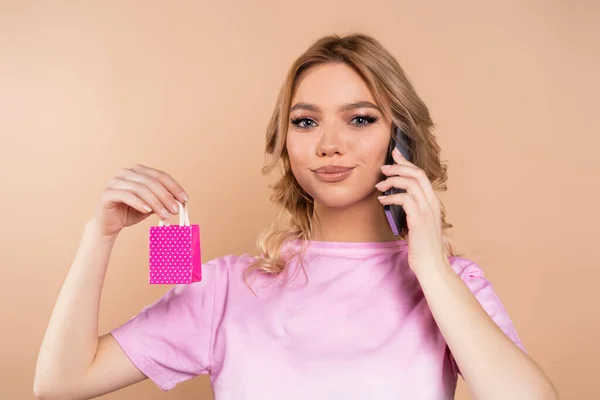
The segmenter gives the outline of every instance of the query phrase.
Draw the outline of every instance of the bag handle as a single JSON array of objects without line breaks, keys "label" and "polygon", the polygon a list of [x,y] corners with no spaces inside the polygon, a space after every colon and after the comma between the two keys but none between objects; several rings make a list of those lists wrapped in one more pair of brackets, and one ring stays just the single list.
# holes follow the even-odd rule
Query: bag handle
[{"label": "bag handle", "polygon": [[[187,204],[183,204],[176,200],[179,206],[179,226],[190,226],[189,211],[188,213]],[[158,226],[169,226],[169,220],[167,219],[166,221],[161,219]]]}]

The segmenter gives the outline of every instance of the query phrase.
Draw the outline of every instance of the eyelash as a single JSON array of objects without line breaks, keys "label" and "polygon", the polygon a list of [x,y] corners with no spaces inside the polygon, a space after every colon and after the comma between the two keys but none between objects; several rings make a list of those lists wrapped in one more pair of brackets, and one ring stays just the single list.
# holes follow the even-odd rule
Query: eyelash
[{"label": "eyelash", "polygon": [[[361,128],[367,126],[376,122],[379,118],[375,116],[366,114],[362,114],[358,115],[352,116],[352,120],[358,119],[362,119],[366,120],[366,123],[360,124],[353,124],[356,126]],[[304,121],[309,121],[314,122],[313,118],[303,117],[299,117],[291,120],[292,125],[296,126],[300,129],[307,129],[311,127],[301,126],[300,123]]]}]

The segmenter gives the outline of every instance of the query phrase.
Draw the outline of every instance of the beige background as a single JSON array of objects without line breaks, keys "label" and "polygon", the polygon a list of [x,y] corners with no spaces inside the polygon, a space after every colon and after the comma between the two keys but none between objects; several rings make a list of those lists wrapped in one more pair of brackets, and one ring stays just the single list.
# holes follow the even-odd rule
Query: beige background
[{"label": "beige background", "polygon": [[[483,267],[510,314],[527,349],[553,379],[563,399],[599,399],[600,277],[598,243],[600,187],[598,155],[599,133],[600,10],[597,2],[581,0],[479,2],[475,0],[445,1],[304,1],[298,2],[254,1],[218,2],[76,1],[2,1],[0,8],[0,173],[2,210],[0,304],[0,399],[31,399],[35,358],[54,300],[77,247],[84,222],[90,217],[103,186],[117,170],[140,162],[171,172],[191,194],[191,221],[201,224],[203,259],[254,250],[255,236],[276,214],[268,199],[268,179],[260,176],[265,128],[288,65],[314,40],[323,34],[360,31],[374,35],[399,59],[432,111],[445,160],[449,163],[449,191],[443,195],[457,248]],[[147,285],[147,230],[153,219],[124,232],[116,247],[106,281],[101,307],[101,334],[126,320],[169,288]],[[105,397],[109,399],[210,399],[208,379],[202,377],[186,382],[165,395],[149,381]],[[457,399],[470,398],[462,382]]]}]

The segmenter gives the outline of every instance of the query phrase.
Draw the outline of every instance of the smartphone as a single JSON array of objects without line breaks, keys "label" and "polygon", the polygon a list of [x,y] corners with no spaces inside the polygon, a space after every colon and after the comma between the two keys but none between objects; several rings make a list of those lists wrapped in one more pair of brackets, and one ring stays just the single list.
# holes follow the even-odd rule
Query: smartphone
[{"label": "smartphone", "polygon": [[[406,219],[406,214],[402,206],[396,205],[384,205],[384,211],[393,233],[395,236],[399,236],[403,228],[408,229]],[[392,155],[393,148],[397,148],[405,159],[412,161],[410,156],[409,145],[409,138],[404,134],[400,128],[396,127],[394,137],[391,139],[386,160],[386,164],[391,165],[395,164]],[[388,195],[400,193],[406,193],[406,189],[390,188],[383,193],[383,195]]]}]

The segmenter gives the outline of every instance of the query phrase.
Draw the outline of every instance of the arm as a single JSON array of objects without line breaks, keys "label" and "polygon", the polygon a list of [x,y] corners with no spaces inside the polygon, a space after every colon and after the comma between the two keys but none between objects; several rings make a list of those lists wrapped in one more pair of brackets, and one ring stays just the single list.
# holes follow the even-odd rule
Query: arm
[{"label": "arm", "polygon": [[420,284],[432,314],[466,382],[475,398],[485,400],[498,399],[557,400],[557,394],[551,383],[538,366],[515,344],[506,335],[490,317],[469,288],[454,271],[448,260],[443,237],[441,203],[434,190],[425,171],[403,158],[397,149],[392,152],[396,164],[382,166],[382,171],[388,178],[376,185],[377,190],[384,191],[392,187],[403,189],[407,192],[378,197],[382,204],[396,204],[402,206],[407,215],[408,237],[408,261]]},{"label": "arm", "polygon": [[39,352],[34,381],[34,392],[37,397],[43,399],[86,399],[110,392],[142,380],[146,377],[129,358],[111,335],[98,338],[98,317],[101,292],[111,252],[119,232],[124,228],[137,224],[153,213],[168,219],[168,209],[179,212],[175,198],[187,202],[187,196],[179,184],[164,172],[137,164],[134,168],[121,170],[117,177],[110,181],[102,196],[94,217],[88,221],[78,250],[58,296]]},{"label": "arm", "polygon": [[454,357],[464,379],[476,399],[525,399],[529,400],[558,399],[557,392],[543,372],[498,326],[489,316],[462,280],[454,271],[448,262],[440,262],[427,268],[418,269],[416,273],[434,318]]},{"label": "arm", "polygon": [[37,363],[34,384],[34,393],[38,399],[87,399],[119,389],[146,378],[133,364],[109,334],[98,339],[98,316],[101,291],[110,255],[115,239],[102,237],[94,220],[90,220],[86,225],[80,246],[58,296],[40,350]]}]

